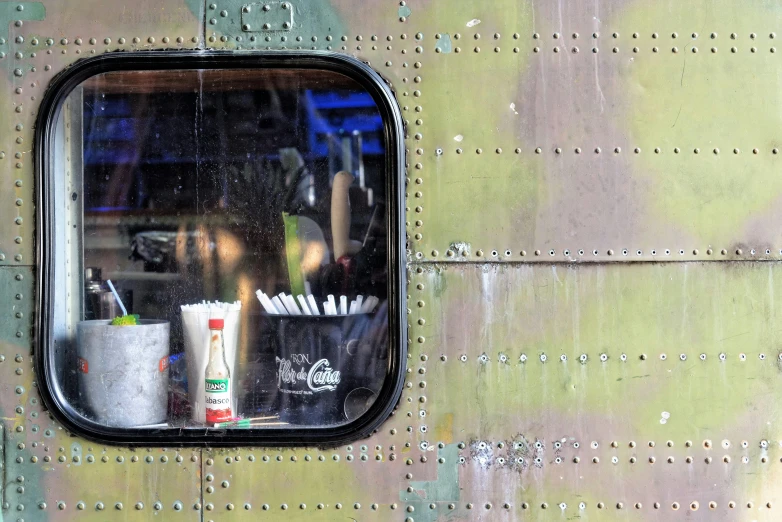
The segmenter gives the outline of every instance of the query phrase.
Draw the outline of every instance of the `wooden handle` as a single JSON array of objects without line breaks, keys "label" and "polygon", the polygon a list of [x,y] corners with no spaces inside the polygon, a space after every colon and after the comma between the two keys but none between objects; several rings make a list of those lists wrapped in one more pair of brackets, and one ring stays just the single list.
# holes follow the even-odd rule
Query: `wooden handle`
[{"label": "wooden handle", "polygon": [[349,236],[351,220],[349,197],[348,191],[355,178],[349,172],[341,171],[335,175],[332,186],[331,207],[331,221],[334,259],[337,260],[341,257],[349,252]]}]

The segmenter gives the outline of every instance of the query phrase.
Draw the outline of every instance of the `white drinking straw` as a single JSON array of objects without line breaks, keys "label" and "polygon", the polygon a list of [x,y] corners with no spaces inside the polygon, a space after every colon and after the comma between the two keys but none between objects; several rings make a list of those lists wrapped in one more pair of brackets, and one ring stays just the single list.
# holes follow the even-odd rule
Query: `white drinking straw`
[{"label": "white drinking straw", "polygon": [[292,315],[302,315],[301,311],[296,303],[296,302],[292,295],[290,295],[286,294],[285,296],[286,302],[288,305],[290,312],[291,310]]},{"label": "white drinking straw", "polygon": [[280,313],[269,299],[267,295],[260,290],[257,290],[256,294],[261,304],[268,314],[279,315]]},{"label": "white drinking straw", "polygon": [[363,299],[364,299],[362,295],[358,295],[356,299],[357,306],[356,309],[356,313],[361,313],[361,311],[363,304]]},{"label": "white drinking straw", "polygon": [[313,295],[312,294],[308,294],[307,299],[310,309],[313,315],[318,316],[320,315],[320,313],[316,302]]},{"label": "white drinking straw", "polygon": [[293,315],[293,313],[290,309],[289,303],[287,301],[283,292],[282,292],[277,295],[277,296],[282,304],[289,315]]},{"label": "white drinking straw", "polygon": [[331,315],[329,303],[330,302],[326,301],[324,303],[323,301],[324,315]]},{"label": "white drinking straw", "polygon": [[340,299],[340,312],[338,312],[342,315],[346,315],[348,312],[347,301],[347,297],[341,294]]},{"label": "white drinking straw", "polygon": [[328,315],[336,315],[337,313],[336,305],[334,296],[330,294],[327,296],[330,307],[330,309],[331,313]]},{"label": "white drinking straw", "polygon": [[300,295],[296,296],[299,303],[304,314],[309,316],[312,315],[312,314],[307,304],[307,302],[304,296],[300,294]]},{"label": "white drinking straw", "polygon": [[360,310],[360,313],[370,313],[374,308],[377,301],[375,297],[373,296],[369,296],[363,304]]},{"label": "white drinking straw", "polygon": [[353,300],[355,301],[352,301],[349,308],[349,312],[348,312],[350,315],[358,313],[357,312],[357,301]]},{"label": "white drinking straw", "polygon": [[127,311],[120,298],[114,286],[110,280],[107,280],[107,283],[110,289],[118,303],[120,308],[121,308],[123,315],[124,316],[128,316]]},{"label": "white drinking straw", "polygon": [[262,294],[262,304],[267,308],[267,312],[277,315],[281,314],[281,313],[274,304],[269,298],[266,294]]},{"label": "white drinking straw", "polygon": [[289,315],[283,303],[280,299],[279,296],[275,296],[271,298],[271,300],[280,315]]}]

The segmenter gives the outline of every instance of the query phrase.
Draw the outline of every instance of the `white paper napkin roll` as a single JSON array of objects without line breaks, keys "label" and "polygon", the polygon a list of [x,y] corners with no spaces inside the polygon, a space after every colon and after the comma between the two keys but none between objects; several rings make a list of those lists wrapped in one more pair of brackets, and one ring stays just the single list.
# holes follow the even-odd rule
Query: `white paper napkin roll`
[{"label": "white paper napkin roll", "polygon": [[208,321],[213,318],[223,318],[225,322],[224,327],[224,339],[226,354],[226,361],[231,372],[232,398],[232,413],[236,416],[236,384],[238,380],[235,373],[236,349],[239,337],[241,304],[238,300],[234,303],[204,303],[182,306],[182,314],[188,382],[188,392],[191,409],[191,419],[196,422],[206,423],[204,398],[205,392],[205,373],[208,360],[210,339]]}]

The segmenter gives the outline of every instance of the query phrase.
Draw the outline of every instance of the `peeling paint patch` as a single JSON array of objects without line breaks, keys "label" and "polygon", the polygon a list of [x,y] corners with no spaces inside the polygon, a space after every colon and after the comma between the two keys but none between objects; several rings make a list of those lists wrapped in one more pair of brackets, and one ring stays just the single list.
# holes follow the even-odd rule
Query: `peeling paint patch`
[{"label": "peeling paint patch", "polygon": [[455,141],[460,142],[464,139],[463,135],[459,134],[460,135],[456,135],[454,138]]},{"label": "peeling paint patch", "polygon": [[398,16],[401,17],[405,17],[405,18],[410,16],[412,12],[410,8],[405,5],[403,5],[399,7],[398,12]]},{"label": "peeling paint patch", "polygon": [[481,20],[477,19],[473,19],[466,23],[467,28],[468,27],[473,27],[481,23]]},{"label": "peeling paint patch", "polygon": [[486,469],[490,468],[492,466],[494,459],[492,443],[488,441],[474,441],[470,443],[470,457],[479,464],[481,468]]},{"label": "peeling paint patch", "polygon": [[661,414],[660,424],[666,424],[668,420],[670,417],[670,413],[666,411],[663,411]]},{"label": "peeling paint patch", "polygon": [[451,38],[449,34],[442,34],[440,38],[436,41],[435,49],[441,53],[448,54],[446,53],[451,53],[452,49],[452,45]]},{"label": "peeling paint patch", "polygon": [[516,109],[516,104],[512,102],[510,105],[510,109],[514,112],[514,114],[518,115],[519,114],[517,110]]},{"label": "peeling paint patch", "polygon": [[471,245],[469,242],[458,241],[452,242],[449,246],[449,250],[452,250],[456,255],[461,256],[467,256],[471,254]]}]

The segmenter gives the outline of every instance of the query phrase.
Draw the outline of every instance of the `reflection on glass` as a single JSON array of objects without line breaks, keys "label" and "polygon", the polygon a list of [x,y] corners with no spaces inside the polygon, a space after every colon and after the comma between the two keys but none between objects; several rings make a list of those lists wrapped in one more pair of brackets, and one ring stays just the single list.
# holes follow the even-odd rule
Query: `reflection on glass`
[{"label": "reflection on glass", "polygon": [[[326,70],[189,70],[112,72],[92,77],[73,92],[58,118],[65,152],[56,159],[74,184],[62,203],[73,223],[80,223],[83,261],[71,261],[83,275],[83,312],[70,332],[70,352],[57,360],[60,386],[78,414],[109,426],[214,427],[211,405],[229,406],[230,416],[222,414],[220,427],[334,426],[356,419],[374,402],[388,371],[388,281],[384,126],[373,98],[350,78]],[[108,321],[122,315],[120,301],[139,324],[112,327]],[[216,372],[224,361],[229,371]]]}]

